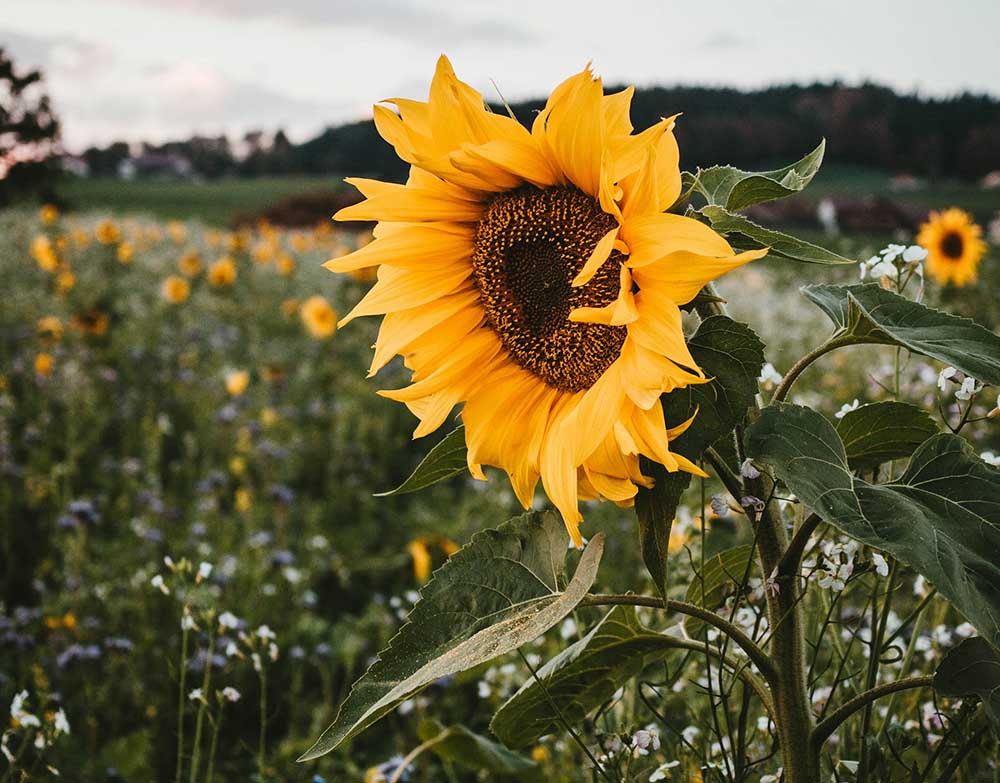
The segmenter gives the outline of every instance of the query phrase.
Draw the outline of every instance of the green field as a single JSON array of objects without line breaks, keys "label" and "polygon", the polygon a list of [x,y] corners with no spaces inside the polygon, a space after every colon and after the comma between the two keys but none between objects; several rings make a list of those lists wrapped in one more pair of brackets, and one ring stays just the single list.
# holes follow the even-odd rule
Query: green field
[{"label": "green field", "polygon": [[[213,225],[229,225],[237,216],[255,213],[288,196],[343,187],[342,178],[334,176],[292,176],[246,179],[225,179],[201,182],[161,180],[126,181],[103,179],[72,179],[60,187],[69,208],[75,211],[110,211],[117,214],[140,213],[166,219],[197,219]],[[897,200],[932,209],[955,205],[968,210],[983,222],[1000,209],[1000,189],[985,190],[973,183],[944,180],[917,191],[895,194],[890,191],[890,175],[874,170],[831,166],[821,170],[802,198],[814,202],[826,196],[841,195],[860,197],[871,195],[887,195]]]}]

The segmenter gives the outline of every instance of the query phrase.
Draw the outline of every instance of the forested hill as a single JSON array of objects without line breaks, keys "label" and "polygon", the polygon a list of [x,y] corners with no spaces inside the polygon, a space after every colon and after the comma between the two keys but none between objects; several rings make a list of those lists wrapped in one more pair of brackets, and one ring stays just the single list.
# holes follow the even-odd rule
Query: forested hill
[{"label": "forested hill", "polygon": [[[931,99],[899,94],[874,84],[856,87],[816,84],[807,86],[781,86],[749,92],[723,88],[685,87],[636,89],[631,116],[636,129],[646,128],[662,116],[683,112],[676,129],[685,169],[725,162],[747,167],[787,162],[814,148],[821,137],[827,138],[827,162],[870,167],[931,178],[943,176],[975,179],[1000,168],[1000,100],[966,94],[947,99]],[[217,139],[213,141],[210,171],[199,165],[199,150],[189,147],[199,141],[181,142],[154,149],[185,154],[203,176],[295,173],[360,175],[399,180],[405,176],[405,167],[368,121],[329,128],[311,140],[295,145],[279,133],[273,145],[260,147],[245,160],[228,160]],[[511,107],[521,121],[529,124],[541,101],[516,104]]]}]

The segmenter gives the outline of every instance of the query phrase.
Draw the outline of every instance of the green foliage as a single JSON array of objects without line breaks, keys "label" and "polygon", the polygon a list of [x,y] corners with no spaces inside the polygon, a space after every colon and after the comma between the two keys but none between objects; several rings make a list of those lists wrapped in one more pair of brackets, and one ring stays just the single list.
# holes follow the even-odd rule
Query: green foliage
[{"label": "green foliage", "polygon": [[985,383],[1000,384],[1000,336],[968,319],[944,313],[908,299],[874,284],[859,284],[847,286],[814,285],[803,288],[803,293],[826,313],[841,332],[862,342],[898,345],[917,353],[938,359]]},{"label": "green foliage", "polygon": [[942,696],[959,698],[974,695],[980,698],[990,719],[1000,726],[1000,653],[982,637],[972,637],[961,642],[946,654],[939,665],[934,677],[934,689]]},{"label": "green foliage", "polygon": [[747,452],[755,459],[773,466],[778,476],[799,499],[827,521],[866,544],[887,551],[928,578],[992,643],[1000,645],[1000,563],[994,554],[1000,550],[1000,471],[979,459],[965,440],[952,434],[938,434],[925,441],[913,455],[903,475],[888,485],[874,485],[852,475],[842,441],[829,421],[812,409],[788,404],[768,406],[747,431]]},{"label": "green foliage", "polygon": [[871,469],[892,460],[909,457],[921,443],[939,431],[938,427],[927,412],[911,404],[897,401],[881,401],[848,411],[836,424],[836,430],[844,444],[848,465],[852,470]]},{"label": "green foliage", "polygon": [[[730,592],[742,584],[745,577],[757,571],[754,548],[750,545],[739,545],[725,550],[705,560],[704,566],[693,578],[687,590],[685,602],[708,608],[716,608]],[[697,638],[706,624],[696,617],[688,616],[684,620],[685,631],[691,638]]]},{"label": "green foliage", "polygon": [[706,200],[708,206],[718,206],[730,212],[736,212],[750,206],[786,197],[802,191],[817,173],[822,163],[826,145],[824,139],[813,151],[791,165],[773,171],[749,172],[727,165],[720,165],[700,170],[692,177],[688,175],[689,184]]},{"label": "green foliage", "polygon": [[810,264],[831,265],[854,264],[853,260],[827,249],[777,230],[764,227],[743,216],[732,212],[723,207],[710,205],[694,211],[694,214],[704,217],[713,229],[725,235],[733,247],[739,250],[749,250],[769,247],[769,257],[778,257]]},{"label": "green foliage", "polygon": [[537,678],[532,678],[494,714],[490,728],[507,746],[525,747],[544,735],[562,730],[564,720],[572,726],[578,725],[593,711],[611,699],[616,690],[641,671],[646,664],[667,652],[663,635],[644,629],[638,620],[634,608],[621,606],[613,609],[590,630],[585,637],[566,648],[537,671]]},{"label": "green foliage", "polygon": [[[671,449],[694,461],[698,460],[707,448],[734,429],[742,421],[757,392],[757,380],[764,362],[763,345],[752,329],[725,316],[715,315],[704,320],[689,341],[690,353],[709,379],[709,383],[692,385],[661,397],[667,427],[677,426],[698,414],[688,429],[671,443]],[[661,595],[666,596],[667,573],[666,566],[671,525],[682,493],[690,483],[690,474],[682,472],[669,474],[660,466],[646,464],[657,485],[651,490],[640,489],[636,501],[638,526],[643,559]]]},{"label": "green foliage", "polygon": [[563,523],[553,514],[527,513],[493,530],[480,531],[436,573],[424,589],[406,624],[354,687],[331,725],[300,760],[316,759],[364,730],[404,701],[439,678],[470,669],[515,649],[541,635],[571,612],[592,586],[603,551],[603,534],[595,535],[583,554],[574,577],[563,590],[563,565],[569,541]]},{"label": "green foliage", "polygon": [[543,779],[537,763],[511,751],[506,747],[475,733],[461,725],[444,726],[435,720],[428,719],[421,722],[418,727],[418,734],[427,748],[438,756],[463,768],[478,771],[485,771],[501,777],[513,777],[520,781],[534,781]]},{"label": "green foliage", "polygon": [[460,425],[436,444],[408,478],[398,487],[388,492],[380,493],[375,496],[382,497],[415,492],[464,472],[467,468],[467,450],[464,425]]}]

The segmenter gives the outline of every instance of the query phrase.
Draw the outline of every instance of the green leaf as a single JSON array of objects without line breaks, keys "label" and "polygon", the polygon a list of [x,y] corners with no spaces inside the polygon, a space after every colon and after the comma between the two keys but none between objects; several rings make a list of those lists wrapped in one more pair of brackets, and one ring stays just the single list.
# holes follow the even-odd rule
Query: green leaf
[{"label": "green leaf", "polygon": [[[750,545],[742,545],[725,550],[706,560],[705,565],[700,574],[694,576],[685,596],[686,602],[714,610],[732,590],[741,585],[749,563],[751,575],[755,569],[754,548]],[[698,638],[705,623],[696,617],[687,616],[684,620],[684,627],[689,637]]]},{"label": "green leaf", "polygon": [[669,651],[663,636],[642,627],[637,620],[634,608],[620,606],[612,610],[583,638],[564,650],[536,671],[538,679],[532,678],[503,705],[493,718],[489,729],[509,747],[525,747],[544,735],[562,729],[560,716],[571,725],[580,725],[586,716],[609,700],[620,686],[639,673],[654,654],[665,654]]},{"label": "green leaf", "polygon": [[840,330],[865,342],[903,346],[913,352],[940,360],[987,384],[1000,384],[1000,336],[967,319],[938,311],[872,284],[859,284],[847,286],[817,285],[803,287],[802,292],[829,316]]},{"label": "green leaf", "polygon": [[603,551],[603,533],[595,535],[582,555],[572,581],[562,590],[564,560],[570,540],[561,521],[553,514],[526,513],[493,530],[482,531],[450,558],[421,591],[421,599],[414,607],[405,624],[365,674],[354,685],[333,723],[300,760],[314,759],[330,751],[375,723],[399,704],[439,678],[469,669],[512,651],[543,634],[572,611],[592,586]]},{"label": "green leaf", "polygon": [[964,640],[945,654],[934,676],[933,685],[935,691],[944,696],[959,698],[974,695],[979,697],[987,714],[994,723],[1000,724],[1000,654],[982,637],[973,637]]},{"label": "green leaf", "polygon": [[[694,461],[698,460],[706,449],[741,423],[757,392],[757,379],[764,364],[763,345],[751,328],[720,314],[704,319],[688,343],[692,356],[711,381],[705,384],[692,385],[661,397],[666,423],[672,427],[683,423],[697,412],[697,416],[687,431],[671,442],[671,449]],[[661,595],[666,596],[668,547],[671,527],[681,495],[690,483],[691,475],[683,472],[670,473],[653,463],[643,462],[643,470],[657,482],[652,490],[640,489],[635,499],[641,547],[644,563]]]},{"label": "green leaf", "polygon": [[836,425],[837,432],[844,444],[849,466],[853,469],[869,469],[892,460],[908,457],[927,439],[938,432],[938,428],[932,417],[924,410],[908,403],[893,401],[884,401],[865,405],[847,412]]},{"label": "green leaf", "polygon": [[746,172],[731,166],[716,166],[699,171],[694,179],[695,189],[705,197],[709,205],[720,206],[730,211],[737,211],[753,205],[779,199],[802,191],[810,182],[821,166],[825,149],[825,139],[814,150],[795,163],[781,169],[762,172]]},{"label": "green leaf", "polygon": [[418,727],[418,734],[429,750],[444,759],[466,769],[489,772],[503,777],[510,776],[524,781],[540,780],[541,772],[537,763],[516,753],[501,745],[477,734],[460,724],[446,727],[434,720],[423,720]]},{"label": "green leaf", "polygon": [[856,264],[855,260],[849,259],[822,247],[782,232],[764,227],[739,214],[735,214],[722,207],[710,205],[693,212],[706,218],[713,229],[725,235],[736,250],[751,250],[766,247],[770,249],[769,256],[776,256],[799,262],[824,265]]},{"label": "green leaf", "polygon": [[377,493],[376,498],[415,492],[463,472],[467,470],[467,450],[464,425],[461,425],[442,439],[439,443],[435,445],[410,476],[398,488],[382,493]]},{"label": "green leaf", "polygon": [[753,458],[771,465],[790,490],[821,517],[866,544],[887,551],[928,578],[947,599],[994,645],[1000,645],[1000,540],[1000,470],[983,462],[965,440],[948,432],[932,436],[916,450],[903,474],[892,483],[876,486],[852,475],[843,443],[828,419],[808,408],[786,404],[768,406],[747,432],[747,450]]}]

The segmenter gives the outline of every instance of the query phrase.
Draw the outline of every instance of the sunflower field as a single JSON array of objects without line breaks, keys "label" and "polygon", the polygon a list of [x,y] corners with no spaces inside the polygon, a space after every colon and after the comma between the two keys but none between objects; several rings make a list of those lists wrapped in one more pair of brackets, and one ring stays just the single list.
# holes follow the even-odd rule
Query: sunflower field
[{"label": "sunflower field", "polygon": [[449,783],[493,780],[638,782],[993,781],[1000,779],[1000,388],[1000,259],[971,215],[944,203],[913,236],[797,239],[744,217],[746,206],[800,193],[821,167],[823,145],[781,171],[681,170],[671,120],[633,134],[625,92],[606,96],[587,70],[558,87],[532,130],[492,114],[441,58],[426,113],[416,101],[375,109],[380,131],[412,169],[408,185],[355,181],[365,199],[337,217],[378,224],[376,229],[249,227],[224,230],[201,222],[43,209],[0,212],[0,267],[6,286],[0,318],[0,700],[5,709],[0,762],[2,780]]}]

